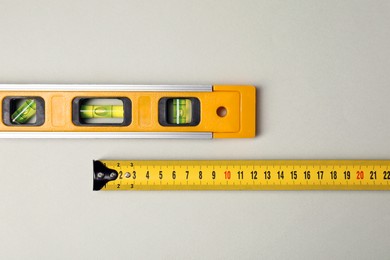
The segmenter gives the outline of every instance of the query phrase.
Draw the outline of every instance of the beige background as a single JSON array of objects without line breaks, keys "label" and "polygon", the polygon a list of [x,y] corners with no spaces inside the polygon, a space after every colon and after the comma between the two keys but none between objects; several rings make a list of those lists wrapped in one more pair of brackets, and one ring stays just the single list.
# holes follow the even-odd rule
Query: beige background
[{"label": "beige background", "polygon": [[0,0],[0,83],[115,83],[138,84],[251,84],[258,86],[259,98],[258,114],[259,130],[257,138],[242,140],[0,140],[1,165],[0,212],[0,259],[11,259],[285,259],[387,259],[390,252],[390,192],[293,192],[92,192],[92,159],[307,159],[322,158],[389,159],[390,147],[389,99],[390,95],[390,5],[388,1],[332,1],[238,1],[48,1]]}]

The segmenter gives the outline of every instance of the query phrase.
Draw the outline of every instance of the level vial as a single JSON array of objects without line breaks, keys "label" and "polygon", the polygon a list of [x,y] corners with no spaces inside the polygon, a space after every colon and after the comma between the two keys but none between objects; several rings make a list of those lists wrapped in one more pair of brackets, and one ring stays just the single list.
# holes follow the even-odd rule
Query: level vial
[{"label": "level vial", "polygon": [[178,98],[176,98],[171,100],[168,103],[168,119],[167,121],[172,124],[186,124],[191,123],[192,119],[192,104],[190,99]]},{"label": "level vial", "polygon": [[12,115],[11,117],[12,121],[12,123],[21,124],[23,124],[27,122],[33,117],[36,115],[36,101],[33,99],[27,99],[26,101],[22,103]]},{"label": "level vial", "polygon": [[123,118],[124,113],[123,106],[113,105],[82,105],[80,108],[80,114],[81,118],[89,119],[90,118]]}]

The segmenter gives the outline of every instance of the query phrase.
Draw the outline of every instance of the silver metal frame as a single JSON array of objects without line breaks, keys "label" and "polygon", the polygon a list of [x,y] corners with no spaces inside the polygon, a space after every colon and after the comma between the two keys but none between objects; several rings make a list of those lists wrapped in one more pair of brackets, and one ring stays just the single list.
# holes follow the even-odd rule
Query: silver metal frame
[{"label": "silver metal frame", "polygon": [[149,138],[172,139],[212,139],[212,132],[0,132],[0,138],[15,138],[19,139],[24,138],[41,138],[60,139],[70,138],[75,139],[79,138],[88,139],[100,138],[119,139],[138,139]]},{"label": "silver metal frame", "polygon": [[127,91],[152,92],[206,92],[212,92],[212,85],[139,85],[105,84],[0,84],[0,91],[112,91],[123,92]]}]

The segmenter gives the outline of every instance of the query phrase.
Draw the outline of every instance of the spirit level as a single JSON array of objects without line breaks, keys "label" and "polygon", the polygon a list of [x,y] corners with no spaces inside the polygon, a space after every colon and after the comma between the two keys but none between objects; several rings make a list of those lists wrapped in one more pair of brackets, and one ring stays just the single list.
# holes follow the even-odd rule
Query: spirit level
[{"label": "spirit level", "polygon": [[104,160],[93,162],[93,190],[390,190],[390,160],[294,160],[220,161],[120,161]]},{"label": "spirit level", "polygon": [[56,138],[212,138],[239,138],[255,136],[255,121],[256,99],[255,86],[167,86],[95,85],[11,85],[0,84],[1,112],[2,119],[0,123],[0,137],[11,138],[29,138],[33,137]]}]

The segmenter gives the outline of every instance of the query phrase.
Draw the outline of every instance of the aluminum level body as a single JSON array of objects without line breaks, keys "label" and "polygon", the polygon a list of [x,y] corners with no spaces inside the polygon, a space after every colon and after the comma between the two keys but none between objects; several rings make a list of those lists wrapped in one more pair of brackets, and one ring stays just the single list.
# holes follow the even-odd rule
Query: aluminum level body
[{"label": "aluminum level body", "polygon": [[44,84],[0,84],[1,112],[2,119],[0,123],[0,138],[140,138],[250,138],[255,136],[256,114],[256,90],[254,86],[217,85],[213,86],[201,85],[157,85],[116,85]]}]

